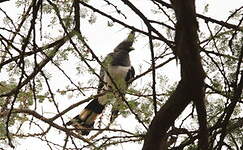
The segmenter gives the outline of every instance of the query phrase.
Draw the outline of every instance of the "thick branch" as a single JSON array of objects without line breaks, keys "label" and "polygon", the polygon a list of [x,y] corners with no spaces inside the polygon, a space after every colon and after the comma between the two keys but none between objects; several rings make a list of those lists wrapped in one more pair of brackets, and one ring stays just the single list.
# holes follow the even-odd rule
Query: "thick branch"
[{"label": "thick branch", "polygon": [[176,43],[176,54],[180,61],[181,65],[181,80],[178,85],[175,91],[171,96],[163,107],[162,107],[154,118],[151,124],[148,132],[145,138],[143,150],[164,150],[168,148],[165,146],[166,142],[161,141],[165,139],[167,131],[171,127],[178,116],[179,116],[189,103],[192,99],[195,102],[197,109],[198,114],[201,115],[199,118],[200,129],[199,134],[199,149],[206,150],[208,149],[208,134],[206,122],[206,112],[203,100],[204,100],[204,82],[205,74],[203,70],[199,53],[199,47],[197,33],[197,25],[194,0],[190,0],[180,1],[174,0],[173,4],[175,11],[177,20],[175,41]]}]

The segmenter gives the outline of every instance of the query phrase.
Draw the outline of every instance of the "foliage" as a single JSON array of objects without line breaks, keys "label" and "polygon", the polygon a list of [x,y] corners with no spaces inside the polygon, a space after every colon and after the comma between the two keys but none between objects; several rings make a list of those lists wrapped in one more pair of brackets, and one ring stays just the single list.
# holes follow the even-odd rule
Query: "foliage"
[{"label": "foliage", "polygon": [[[120,145],[133,144],[140,148],[141,143],[154,116],[155,102],[158,110],[173,93],[178,83],[180,74],[178,70],[180,64],[176,61],[172,50],[175,44],[173,40],[175,33],[175,17],[170,5],[162,1],[150,1],[146,2],[149,12],[136,1],[131,1],[138,10],[128,9],[133,7],[126,4],[126,0],[122,0],[117,2],[105,0],[101,1],[77,0],[70,1],[66,0],[46,1],[39,0],[31,1],[17,0],[0,4],[15,4],[17,12],[12,15],[8,9],[0,6],[3,22],[0,27],[0,141],[1,145],[13,147],[12,141],[23,140],[23,137],[41,139],[47,147],[61,149],[70,148],[83,149],[87,148],[94,149],[113,149],[115,144],[116,150]],[[242,34],[242,7],[231,12],[227,21],[224,22],[198,14],[199,26],[204,29],[199,31],[201,57],[204,69],[207,75],[205,82],[207,114],[208,124],[210,135],[209,140],[211,149],[218,149],[221,141],[223,148],[241,149],[243,144],[242,109],[242,57],[243,53],[242,46],[243,41]],[[120,115],[114,122],[110,121],[109,107],[115,104],[111,103],[96,123],[95,128],[90,137],[83,137],[64,124],[77,113],[96,93],[102,57],[109,52],[102,49],[106,43],[102,40],[108,40],[107,45],[115,45],[111,39],[126,35],[130,30],[134,30],[136,34],[135,48],[133,62],[137,75],[133,80],[126,94],[127,104],[123,102],[119,105]],[[167,144],[169,149],[184,148],[188,150],[197,149],[196,142],[199,128],[195,118],[197,114],[192,104],[175,122],[168,132]],[[210,11],[210,4],[205,4],[204,9],[205,15]],[[57,141],[49,136],[58,135],[62,140]],[[98,35],[96,28],[100,28],[105,35]],[[108,37],[107,32],[113,33],[112,37]],[[152,45],[146,40],[152,38]],[[144,26],[153,31],[152,35]],[[98,36],[100,41],[93,41]],[[154,51],[155,57],[149,54]],[[78,102],[79,106],[71,107]],[[79,7],[78,13],[74,10],[78,9],[76,3]],[[175,135],[176,141],[171,141]],[[16,149],[21,145],[15,145]],[[155,69],[152,65],[154,60]],[[152,82],[154,76],[156,81]]]}]

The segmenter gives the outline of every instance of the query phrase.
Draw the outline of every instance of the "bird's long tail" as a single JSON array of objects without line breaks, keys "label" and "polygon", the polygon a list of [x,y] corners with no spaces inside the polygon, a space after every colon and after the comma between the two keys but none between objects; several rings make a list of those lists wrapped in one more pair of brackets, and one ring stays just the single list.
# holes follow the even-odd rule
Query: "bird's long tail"
[{"label": "bird's long tail", "polygon": [[93,128],[94,123],[98,115],[101,114],[105,106],[99,103],[98,100],[99,99],[94,99],[87,105],[81,113],[72,119],[68,122],[67,121],[66,125],[70,125],[74,126],[77,130],[80,130],[82,135],[88,135],[90,133],[90,129]]}]

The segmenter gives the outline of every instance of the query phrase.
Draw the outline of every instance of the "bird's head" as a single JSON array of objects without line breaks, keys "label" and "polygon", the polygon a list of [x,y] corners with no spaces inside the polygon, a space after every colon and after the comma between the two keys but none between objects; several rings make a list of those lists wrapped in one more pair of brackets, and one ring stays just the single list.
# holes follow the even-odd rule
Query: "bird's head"
[{"label": "bird's head", "polygon": [[126,51],[129,52],[135,49],[132,47],[132,46],[134,42],[135,38],[135,32],[133,31],[131,31],[127,38],[118,45],[114,50],[114,52],[122,51]]}]

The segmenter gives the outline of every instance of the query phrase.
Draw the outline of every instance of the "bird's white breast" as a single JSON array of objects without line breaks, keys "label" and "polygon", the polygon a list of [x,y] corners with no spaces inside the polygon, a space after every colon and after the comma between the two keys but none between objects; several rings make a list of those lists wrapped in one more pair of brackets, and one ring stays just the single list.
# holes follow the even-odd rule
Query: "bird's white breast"
[{"label": "bird's white breast", "polygon": [[[118,82],[124,82],[125,85],[125,79],[127,75],[127,73],[129,70],[130,68],[131,70],[131,66],[109,66],[108,69],[108,71],[114,82],[119,85],[121,84]],[[108,75],[106,74],[108,73],[105,73],[105,77],[104,79],[106,83],[110,86],[112,86],[112,83]],[[122,88],[121,86],[120,88]]]},{"label": "bird's white breast", "polygon": [[[108,69],[109,74],[116,85],[121,91],[125,91],[127,88],[127,83],[126,83],[125,79],[129,70],[130,68],[131,70],[131,66],[126,67],[122,66],[109,66]],[[103,88],[105,89],[103,90],[107,90],[111,87],[115,87],[114,86],[110,78],[106,72],[105,71],[104,81],[106,84]],[[100,104],[105,105],[110,100],[109,94],[107,94],[105,95],[100,97],[98,100]]]}]

